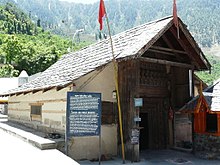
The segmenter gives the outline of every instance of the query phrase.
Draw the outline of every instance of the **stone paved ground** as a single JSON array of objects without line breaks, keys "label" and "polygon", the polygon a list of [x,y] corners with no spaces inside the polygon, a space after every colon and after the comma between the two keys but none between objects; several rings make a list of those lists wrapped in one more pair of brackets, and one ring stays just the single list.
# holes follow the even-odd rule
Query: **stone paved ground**
[{"label": "stone paved ground", "polygon": [[59,151],[55,149],[45,150],[41,150],[29,144],[14,136],[9,134],[2,130],[0,130],[0,165],[78,165],[78,163],[72,159],[68,157]]},{"label": "stone paved ground", "polygon": [[[52,150],[42,151],[24,142],[19,139],[8,134],[0,130],[0,164],[14,165],[13,163],[20,165],[40,163],[41,164],[48,163],[53,165],[60,164],[77,164],[75,161],[67,157],[58,151],[56,150]],[[161,150],[157,151],[147,150],[142,152],[140,156],[141,157],[141,161],[137,163],[131,163],[130,161],[126,161],[126,165],[150,165],[154,164],[161,165],[208,165],[220,165],[220,160],[207,160],[201,159],[189,153],[172,150]],[[114,158],[113,160],[100,162],[105,165],[121,165],[123,161],[119,158]],[[92,162],[87,160],[78,162],[82,165],[96,165],[100,163],[96,162]],[[29,128],[24,127],[18,128],[30,132],[34,132]],[[3,117],[3,122],[5,116],[0,116],[0,118]],[[41,159],[35,159],[36,157]]]},{"label": "stone paved ground", "polygon": [[[155,164],[160,165],[210,165],[220,165],[220,161],[218,160],[208,160],[200,159],[189,153],[177,151],[175,150],[161,150],[157,151],[147,150],[141,153],[141,161],[137,163],[133,163],[129,161],[126,161],[126,165],[151,165]],[[120,165],[122,164],[122,160],[118,158],[114,158],[114,160],[106,161],[101,162],[101,164],[106,165]],[[78,162],[82,165],[95,165],[99,164],[98,162],[82,161]]]}]

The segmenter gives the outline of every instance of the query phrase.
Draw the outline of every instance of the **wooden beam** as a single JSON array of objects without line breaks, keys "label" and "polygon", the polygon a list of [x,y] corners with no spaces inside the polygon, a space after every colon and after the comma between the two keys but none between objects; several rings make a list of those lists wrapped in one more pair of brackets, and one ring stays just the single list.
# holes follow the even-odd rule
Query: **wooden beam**
[{"label": "wooden beam", "polygon": [[[172,42],[167,38],[167,37],[165,33],[162,37],[162,38],[164,41],[168,46],[169,47],[173,50],[175,49],[175,48]],[[177,59],[184,60],[184,57],[180,55],[176,52],[173,53],[175,54]],[[185,54],[187,54],[186,51]],[[184,51],[183,50],[183,52],[184,52]],[[187,55],[187,57],[188,57],[188,56]]]},{"label": "wooden beam", "polygon": [[162,30],[148,42],[148,44],[144,46],[141,50],[138,51],[137,56],[139,56],[139,57],[143,55],[157,40],[162,36],[163,36],[166,31],[173,25],[173,23],[171,20],[163,30]]},{"label": "wooden beam", "polygon": [[196,69],[200,69],[200,67],[193,54],[189,47],[186,45],[187,44],[183,42],[184,37],[185,37],[184,35],[180,35],[180,40],[178,37],[176,33],[176,29],[175,31],[174,27],[172,27],[169,29],[171,33],[179,43],[181,46],[187,53],[189,57],[192,61],[191,62],[198,68]]},{"label": "wooden beam", "polygon": [[16,96],[23,94],[22,92],[18,92],[17,94],[16,92]]},{"label": "wooden beam", "polygon": [[155,59],[144,57],[140,57],[137,59],[140,59],[142,61],[148,62],[161,64],[173,66],[185,68],[189,68],[192,69],[193,67],[194,66],[190,64],[182,63],[175,62],[164,60],[159,59]]},{"label": "wooden beam", "polygon": [[64,86],[57,86],[56,89],[56,91],[58,91],[66,87]]},{"label": "wooden beam", "polygon": [[199,53],[200,57],[205,64],[208,69],[211,70],[211,65],[207,59],[198,45],[194,39],[191,35],[188,30],[184,30],[188,28],[183,27],[185,26],[185,25],[181,23],[179,24],[180,28],[186,37],[186,38],[197,53],[198,55]]},{"label": "wooden beam", "polygon": [[34,94],[40,91],[40,89],[34,89],[36,90],[32,90],[32,94]]},{"label": "wooden beam", "polygon": [[[168,48],[156,46],[152,46],[151,48],[156,50],[170,52],[183,54],[187,54],[185,51],[177,50],[172,47],[173,48]],[[166,42],[166,41],[165,40],[165,42]]]},{"label": "wooden beam", "polygon": [[148,49],[148,51],[156,53],[164,54],[174,56],[176,55],[173,53],[163,51],[159,50],[151,49],[152,48]]},{"label": "wooden beam", "polygon": [[52,89],[54,87],[47,87],[49,88],[44,88],[42,92],[44,93]]}]

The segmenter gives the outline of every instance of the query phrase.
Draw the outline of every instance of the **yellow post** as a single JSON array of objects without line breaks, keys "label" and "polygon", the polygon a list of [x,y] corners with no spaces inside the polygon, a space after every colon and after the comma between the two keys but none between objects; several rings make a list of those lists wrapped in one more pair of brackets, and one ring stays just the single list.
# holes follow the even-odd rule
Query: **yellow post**
[{"label": "yellow post", "polygon": [[114,54],[113,44],[111,34],[108,18],[107,13],[105,8],[106,23],[107,22],[108,29],[110,40],[111,46],[112,56],[113,58],[114,72],[115,83],[117,98],[118,111],[119,119],[120,135],[122,148],[122,152],[123,164],[125,163],[125,158],[124,143],[123,136],[122,119],[121,111],[120,98],[119,92],[118,77],[118,70],[116,60]]}]

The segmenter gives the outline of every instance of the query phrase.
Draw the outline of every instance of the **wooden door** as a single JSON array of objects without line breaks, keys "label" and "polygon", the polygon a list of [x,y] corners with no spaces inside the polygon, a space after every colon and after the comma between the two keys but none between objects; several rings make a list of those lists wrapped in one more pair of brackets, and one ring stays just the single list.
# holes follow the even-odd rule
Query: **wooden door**
[{"label": "wooden door", "polygon": [[[147,127],[143,129],[141,134],[140,141],[140,145],[144,145],[142,146],[146,147],[146,142],[148,145],[148,149],[164,149],[167,147],[168,141],[168,115],[164,105],[166,100],[165,98],[144,98],[144,105],[142,109],[141,107],[140,113],[142,116],[140,126],[144,124],[148,126]],[[148,137],[144,137],[147,135],[148,133]],[[144,115],[142,114],[147,114],[148,115]],[[145,133],[142,132],[144,131]],[[148,142],[145,141],[147,140]],[[141,146],[139,147],[142,148]]]}]

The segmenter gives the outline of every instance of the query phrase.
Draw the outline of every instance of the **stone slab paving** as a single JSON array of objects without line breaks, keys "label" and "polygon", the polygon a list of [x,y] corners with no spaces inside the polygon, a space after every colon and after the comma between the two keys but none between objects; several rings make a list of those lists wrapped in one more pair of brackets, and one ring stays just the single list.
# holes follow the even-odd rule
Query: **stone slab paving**
[{"label": "stone slab paving", "polygon": [[11,126],[3,122],[1,122],[0,125],[0,129],[1,129],[6,132],[20,138],[24,141],[25,141],[38,148],[42,150],[49,149],[56,149],[56,142],[49,139],[46,139],[41,137],[25,131]]},{"label": "stone slab paving", "polygon": [[41,150],[37,148],[32,146],[18,138],[7,133],[7,132],[0,129],[0,165],[79,165],[78,163],[69,157],[57,150],[58,149]]},{"label": "stone slab paving", "polygon": [[[201,159],[197,157],[190,153],[182,152],[174,150],[145,150],[147,151],[142,151],[140,155],[140,162],[136,162],[126,161],[125,165],[155,165],[153,164],[160,165],[220,165],[220,161],[218,160],[209,160]],[[101,162],[102,165],[122,165],[123,163],[121,159],[122,158],[113,158],[112,160],[104,161]],[[86,160],[84,161],[83,161],[78,162],[82,165],[97,165],[100,163],[96,161],[94,162]]]}]

